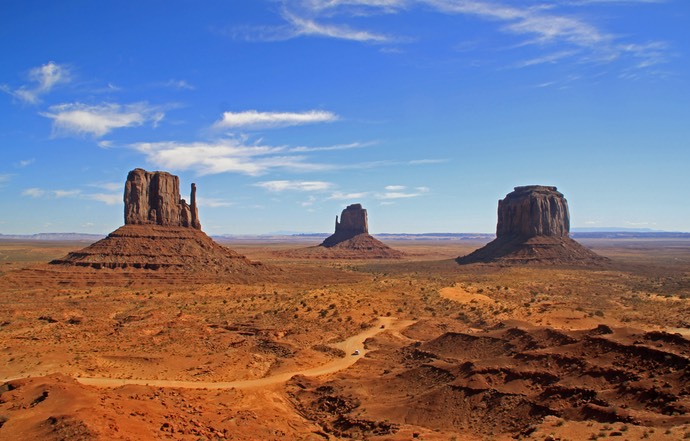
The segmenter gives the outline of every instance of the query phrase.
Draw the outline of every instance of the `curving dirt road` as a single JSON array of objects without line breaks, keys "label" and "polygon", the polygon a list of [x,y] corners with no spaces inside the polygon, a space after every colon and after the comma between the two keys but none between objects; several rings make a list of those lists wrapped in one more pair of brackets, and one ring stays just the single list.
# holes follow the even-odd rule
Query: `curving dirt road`
[{"label": "curving dirt road", "polygon": [[[227,389],[232,388],[245,389],[269,386],[286,382],[295,375],[316,376],[331,374],[345,369],[352,365],[367,353],[363,344],[365,340],[387,329],[398,330],[402,329],[413,323],[412,321],[400,321],[391,317],[379,317],[374,326],[341,342],[331,345],[332,347],[340,349],[346,353],[345,357],[335,360],[320,366],[304,370],[283,373],[259,379],[249,380],[241,380],[226,382],[213,382],[161,380],[81,377],[76,378],[80,383],[100,387],[118,387],[124,385],[145,385],[159,387],[192,388],[201,389]],[[360,350],[358,355],[351,355],[356,350]]]}]

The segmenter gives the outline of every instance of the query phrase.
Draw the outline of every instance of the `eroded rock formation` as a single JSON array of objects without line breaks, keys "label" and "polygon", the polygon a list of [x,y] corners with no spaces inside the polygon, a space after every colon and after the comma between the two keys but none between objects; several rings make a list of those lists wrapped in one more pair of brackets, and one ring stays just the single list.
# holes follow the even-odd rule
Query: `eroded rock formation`
[{"label": "eroded rock formation", "polygon": [[191,198],[191,205],[187,204],[185,200],[180,198],[179,183],[179,177],[162,171],[150,172],[138,168],[129,172],[125,186],[124,200],[125,208],[124,214],[125,220],[125,225],[137,225],[150,224],[155,225],[189,227],[201,230],[196,203],[196,185],[192,183]]},{"label": "eroded rock formation", "polygon": [[51,264],[67,267],[73,272],[73,268],[84,268],[93,271],[118,270],[107,275],[110,280],[143,277],[153,281],[157,278],[149,271],[142,276],[141,270],[154,270],[160,274],[160,279],[172,283],[181,278],[187,281],[214,279],[244,281],[256,279],[276,270],[251,261],[232,250],[216,243],[201,230],[196,203],[196,184],[191,185],[191,206],[180,198],[179,178],[166,172],[148,172],[142,169],[136,169],[129,172],[125,186],[124,200],[125,206],[125,225],[112,232],[105,238],[81,250],[73,252],[62,258],[54,260]]},{"label": "eroded rock formation", "polygon": [[337,215],[335,222],[335,233],[329,237],[320,245],[326,247],[333,247],[360,234],[368,234],[368,219],[366,209],[363,209],[361,204],[353,204],[346,207],[342,212],[339,221]]},{"label": "eroded rock formation", "polygon": [[348,206],[341,212],[340,219],[336,216],[334,234],[325,239],[319,246],[275,252],[279,256],[284,257],[318,259],[397,259],[403,257],[404,253],[391,248],[375,238],[368,233],[368,219],[367,210],[363,208],[361,204],[353,204]]},{"label": "eroded rock formation", "polygon": [[569,214],[567,202],[561,193],[554,186],[542,186],[534,185],[517,187],[503,199],[499,201],[498,210],[497,237],[510,236],[546,236],[567,237],[569,233]]},{"label": "eroded rock formation", "polygon": [[498,220],[495,240],[470,254],[457,259],[458,263],[464,264],[481,262],[516,263],[565,263],[578,262],[583,263],[600,262],[606,259],[598,255],[569,238],[570,221],[567,201],[557,188],[552,186],[533,185],[517,187],[502,200],[498,201]]}]

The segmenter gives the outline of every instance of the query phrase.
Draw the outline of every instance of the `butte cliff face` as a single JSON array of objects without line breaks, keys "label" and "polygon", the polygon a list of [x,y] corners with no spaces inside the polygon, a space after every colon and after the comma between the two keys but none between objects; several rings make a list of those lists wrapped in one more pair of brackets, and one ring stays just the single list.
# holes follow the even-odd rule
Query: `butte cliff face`
[{"label": "butte cliff face", "polygon": [[155,225],[188,227],[201,230],[201,226],[198,217],[198,211],[196,205],[196,185],[192,183],[191,192],[191,205],[187,204],[185,200],[180,197],[178,177],[166,172],[149,172],[138,168],[129,172],[125,186],[124,199],[125,209],[124,213],[125,225],[141,225],[148,224]]},{"label": "butte cliff face", "polygon": [[570,225],[567,201],[555,186],[529,186],[517,187],[503,199],[499,201],[498,210],[497,237],[510,236],[522,236],[526,237],[541,236],[568,237]]},{"label": "butte cliff face", "polygon": [[497,239],[468,255],[457,259],[458,263],[464,264],[481,262],[516,263],[569,263],[578,262],[582,263],[599,262],[607,260],[569,238],[570,221],[567,202],[563,195],[553,186],[532,185],[517,187],[498,203]]},{"label": "butte cliff face", "polygon": [[361,204],[353,204],[346,207],[342,212],[339,221],[337,215],[335,222],[335,233],[329,237],[320,245],[326,247],[333,247],[358,235],[363,234],[368,235],[368,218],[366,209],[363,209]]},{"label": "butte cliff face", "polygon": [[179,280],[189,282],[213,279],[247,281],[270,273],[274,270],[251,261],[232,250],[216,243],[201,230],[196,203],[196,185],[191,186],[191,206],[180,198],[179,178],[166,172],[148,172],[142,169],[135,169],[128,173],[124,194],[124,209],[125,225],[112,232],[105,238],[83,249],[51,262],[57,268],[62,267],[73,273],[75,267],[97,272],[116,270],[107,274],[107,279],[116,283],[122,279],[144,278],[153,281],[160,279],[168,283],[175,283]]}]

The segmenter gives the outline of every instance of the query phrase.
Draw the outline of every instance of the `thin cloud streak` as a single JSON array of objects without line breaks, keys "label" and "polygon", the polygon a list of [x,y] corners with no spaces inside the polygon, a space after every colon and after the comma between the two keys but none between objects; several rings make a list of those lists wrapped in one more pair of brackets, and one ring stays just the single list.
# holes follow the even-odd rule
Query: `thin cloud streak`
[{"label": "thin cloud streak", "polygon": [[331,112],[318,110],[312,110],[304,112],[259,112],[254,110],[239,112],[224,112],[222,118],[213,125],[214,129],[242,128],[247,129],[276,128],[309,124],[333,122],[339,120],[338,116]]},{"label": "thin cloud streak", "polygon": [[294,191],[309,192],[321,192],[326,191],[333,187],[333,184],[329,182],[319,181],[302,181],[280,180],[273,181],[265,181],[254,184],[254,186],[260,187],[272,192]]},{"label": "thin cloud streak", "polygon": [[[353,29],[343,23],[351,19],[373,15],[414,13],[414,7],[427,8],[442,14],[472,16],[482,20],[497,23],[499,32],[526,37],[524,41],[513,47],[518,48],[525,45],[533,45],[542,48],[558,48],[551,54],[518,63],[518,68],[554,62],[570,58],[577,63],[611,63],[631,58],[636,61],[634,68],[643,69],[667,61],[668,55],[666,50],[653,50],[653,46],[662,46],[664,42],[638,43],[623,42],[621,37],[605,31],[579,15],[558,11],[562,7],[584,7],[599,4],[644,4],[663,3],[663,0],[591,0],[573,1],[555,4],[529,5],[515,5],[497,1],[475,0],[304,0],[299,1],[284,1],[281,16],[288,24],[274,28],[273,40],[294,38],[300,36],[316,36],[362,42],[373,42],[387,45],[413,40],[399,36],[385,35],[369,30]],[[330,24],[323,24],[326,19]]]}]

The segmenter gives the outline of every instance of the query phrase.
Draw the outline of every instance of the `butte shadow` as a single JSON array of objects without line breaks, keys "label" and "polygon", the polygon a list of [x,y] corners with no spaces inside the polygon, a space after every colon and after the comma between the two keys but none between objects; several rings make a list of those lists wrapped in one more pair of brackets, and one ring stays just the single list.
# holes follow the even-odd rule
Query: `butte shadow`
[{"label": "butte shadow", "polygon": [[376,239],[368,233],[368,219],[367,210],[363,208],[361,204],[353,204],[346,207],[342,212],[339,220],[337,215],[335,222],[335,232],[319,245],[314,247],[279,252],[275,253],[283,257],[326,259],[401,259],[405,254],[388,246]]},{"label": "butte shadow", "polygon": [[498,217],[496,239],[471,253],[456,259],[458,264],[487,263],[514,264],[600,264],[609,260],[600,256],[569,237],[570,222],[567,202],[563,195],[553,186],[532,185],[517,187],[502,200],[498,201]]},{"label": "butte shadow", "polygon": [[180,197],[179,178],[166,172],[148,172],[142,169],[135,169],[128,173],[124,194],[124,213],[125,225],[112,232],[105,238],[81,250],[73,252],[62,258],[51,261],[50,265],[56,268],[70,269],[76,272],[81,269],[87,274],[99,273],[107,278],[126,275],[127,277],[175,280],[179,279],[190,280],[218,280],[243,282],[260,279],[278,270],[257,262],[253,262],[232,250],[216,243],[201,230],[196,203],[196,185],[191,186],[191,205]]}]

